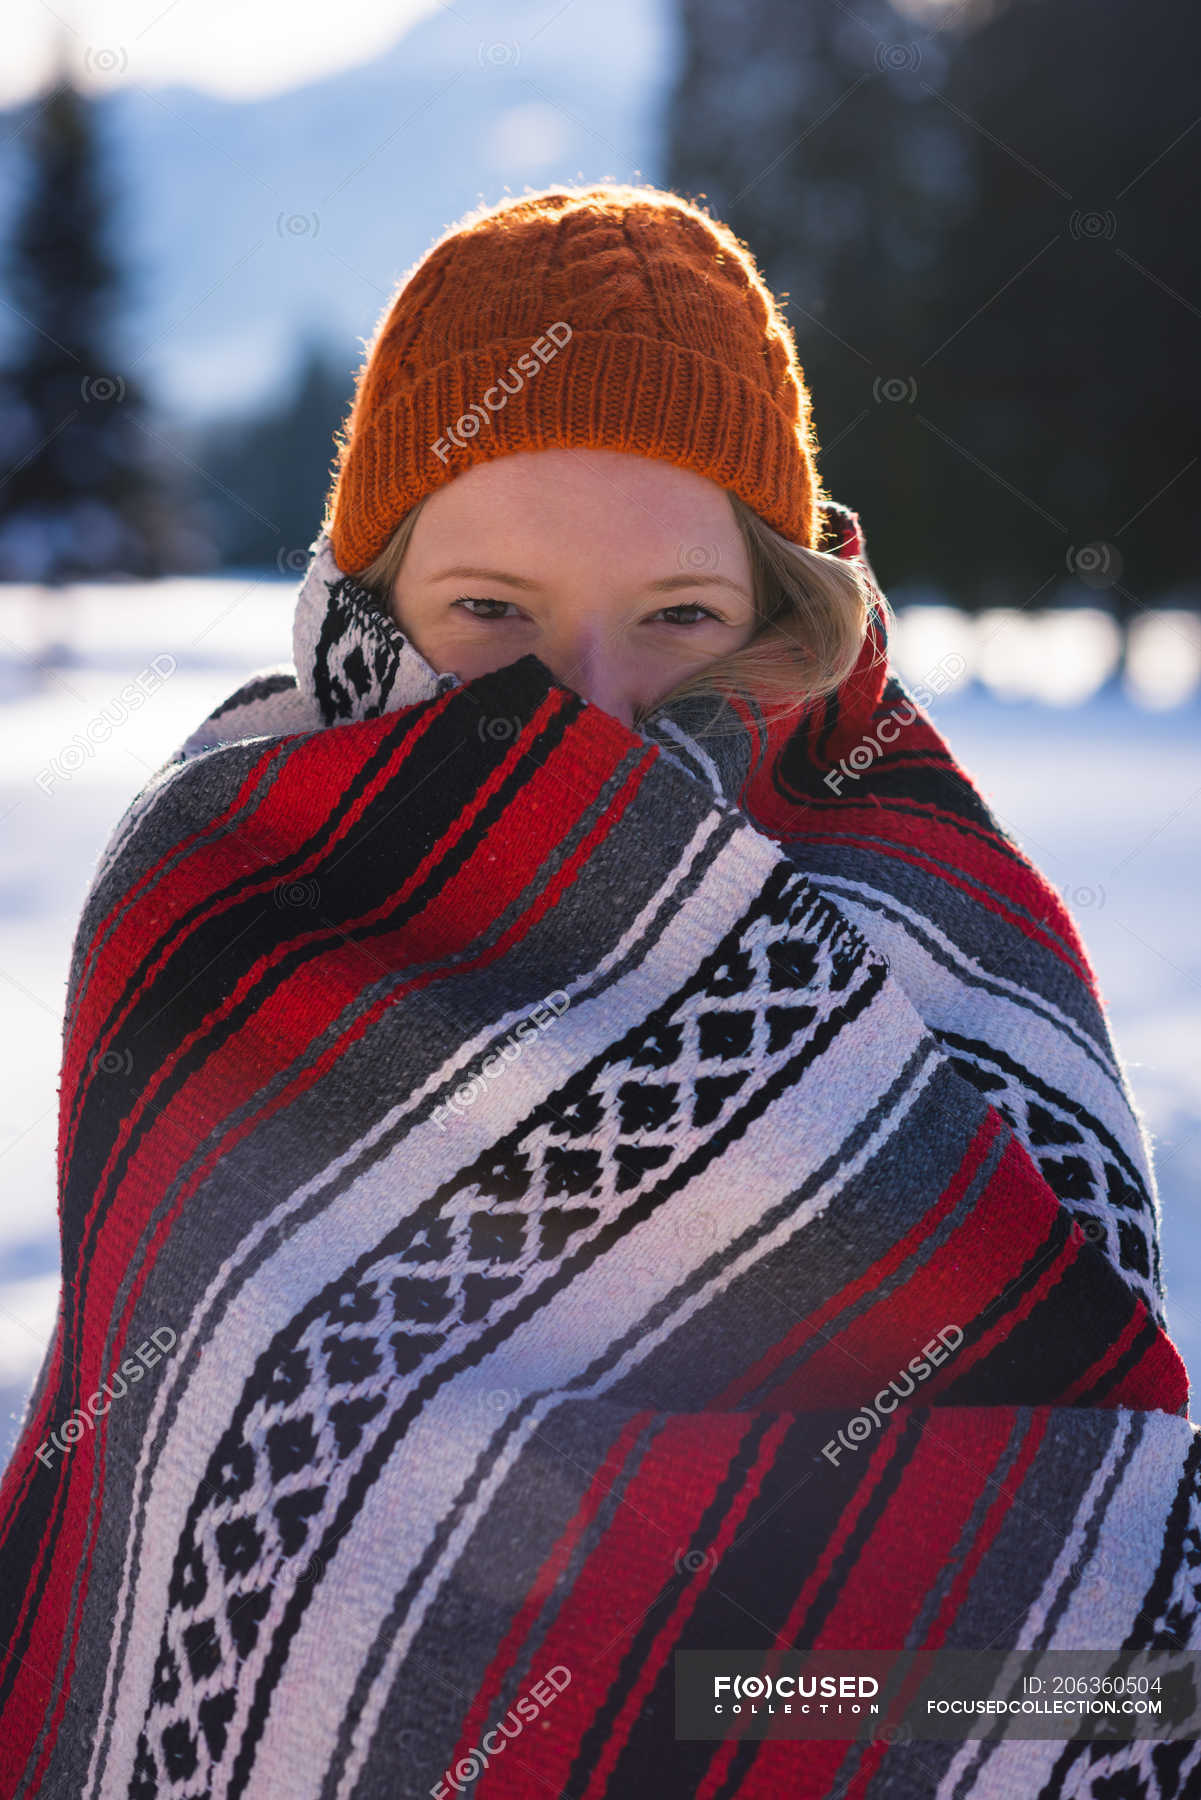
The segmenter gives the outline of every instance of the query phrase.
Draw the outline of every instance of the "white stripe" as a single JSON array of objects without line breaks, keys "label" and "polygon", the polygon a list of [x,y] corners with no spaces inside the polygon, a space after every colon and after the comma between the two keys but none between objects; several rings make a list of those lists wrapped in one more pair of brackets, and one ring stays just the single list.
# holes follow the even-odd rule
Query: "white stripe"
[{"label": "white stripe", "polygon": [[666,736],[678,744],[687,756],[695,762],[720,798],[726,798],[717,766],[696,741],[667,716],[653,721],[655,733],[647,739],[651,742],[658,742],[660,736]]},{"label": "white stripe", "polygon": [[[919,1045],[922,1029],[891,983],[840,1035],[838,1054],[872,1072],[872,1080],[836,1085],[845,1107],[835,1120],[829,1073],[822,1060],[773,1102],[744,1137],[573,1282],[474,1370],[439,1390],[375,1487],[322,1586],[322,1608],[311,1607],[291,1651],[296,1671],[313,1672],[270,1720],[247,1800],[274,1800],[270,1772],[295,1740],[296,1719],[329,1698],[330,1671],[321,1658],[321,1645],[339,1645],[339,1695],[347,1697],[393,1600],[493,1435],[498,1415],[481,1402],[488,1392],[520,1396],[550,1385],[560,1390],[620,1337],[635,1331],[656,1303],[745,1232],[827,1158],[835,1158],[835,1171],[817,1192],[758,1241],[720,1268],[653,1330],[639,1335],[614,1366],[578,1397],[601,1396],[727,1288],[818,1218],[895,1133],[940,1064],[933,1054],[855,1155],[840,1162],[838,1151]],[[338,1789],[338,1800],[350,1800],[404,1657],[510,1467],[559,1399],[552,1394],[532,1409],[457,1527],[412,1605],[377,1678],[354,1734],[354,1751]],[[326,1768],[317,1761],[310,1780],[294,1783],[290,1800],[317,1800]],[[397,1542],[419,1520],[422,1538],[409,1552]],[[689,1231],[689,1216],[703,1213],[711,1223],[711,1235]],[[796,1319],[786,1307],[779,1318],[782,1336]],[[475,1696],[464,1694],[464,1713]]]},{"label": "white stripe", "polygon": [[[1155,1187],[1148,1142],[1121,1067],[1102,1068],[1079,1044],[1080,1026],[1050,1000],[1011,978],[985,968],[947,937],[930,919],[866,883],[815,873],[808,878],[819,888],[836,890],[835,903],[887,960],[933,1031],[951,1030],[978,1037],[1012,1056],[1022,1067],[1089,1109],[1112,1134],[1155,1196]],[[877,902],[901,913],[937,942],[944,954],[965,972],[961,982],[926,950],[918,938],[878,909]],[[1009,1001],[992,991],[999,987],[1014,997]],[[982,991],[972,983],[986,983],[989,991]]]},{"label": "white stripe", "polygon": [[[129,1510],[131,1518],[147,1506],[135,1582],[133,1532],[127,1536],[121,1587],[113,1613],[102,1717],[114,1712],[113,1747],[98,1790],[101,1726],[96,1732],[85,1795],[122,1800],[128,1784],[158,1645],[171,1567],[187,1512],[220,1432],[265,1345],[344,1267],[372,1248],[400,1216],[398,1203],[403,1197],[410,1212],[610,1041],[668,997],[696,967],[697,943],[717,941],[745,910],[749,898],[779,860],[775,848],[747,831],[726,844],[683,910],[668,903],[724,820],[714,811],[702,820],[671,875],[599,967],[601,973],[635,951],[633,966],[612,989],[568,1008],[572,1029],[553,1028],[495,1084],[486,1108],[478,1105],[441,1131],[429,1120],[420,1133],[420,1154],[406,1138],[383,1166],[376,1165],[302,1228],[287,1222],[343,1168],[353,1163],[527,1013],[521,1008],[481,1030],[412,1095],[382,1118],[347,1152],[255,1224],[214,1274],[166,1363],[141,1448]],[[214,1344],[196,1359],[192,1349],[206,1321],[264,1237],[278,1228],[287,1234],[277,1254],[240,1290],[222,1321]],[[662,904],[672,916],[648,959],[636,954],[640,932]],[[169,1403],[177,1396],[180,1413],[152,1472],[148,1468],[150,1447]],[[122,1624],[132,1608],[128,1661],[117,1677],[116,1659]],[[571,984],[576,995],[596,983],[596,967]]]},{"label": "white stripe", "polygon": [[[1029,1650],[1042,1639],[1047,1619],[1065,1591],[1071,1596],[1045,1649],[1053,1651],[1117,1649],[1131,1632],[1162,1553],[1167,1518],[1196,1428],[1189,1421],[1156,1412],[1144,1415],[1141,1443],[1123,1472],[1101,1520],[1097,1539],[1082,1574],[1075,1565],[1110,1476],[1126,1455],[1135,1420],[1129,1409],[1113,1409],[1119,1425],[1092,1477],[1035,1606],[1014,1621],[998,1650]],[[971,1800],[1012,1800],[1015,1794],[1037,1794],[1064,1748],[1064,1738],[1040,1740],[1006,1739],[989,1748],[978,1739],[965,1741],[938,1786],[935,1800],[952,1800],[969,1769]],[[1063,1408],[1050,1420],[1049,1435],[1070,1436],[1075,1422],[1072,1408]],[[1042,1519],[1041,1528],[1059,1533],[1062,1528]],[[1189,1614],[1189,1630],[1196,1630],[1196,1609]],[[1018,1504],[1030,1508],[1025,1493]]]}]

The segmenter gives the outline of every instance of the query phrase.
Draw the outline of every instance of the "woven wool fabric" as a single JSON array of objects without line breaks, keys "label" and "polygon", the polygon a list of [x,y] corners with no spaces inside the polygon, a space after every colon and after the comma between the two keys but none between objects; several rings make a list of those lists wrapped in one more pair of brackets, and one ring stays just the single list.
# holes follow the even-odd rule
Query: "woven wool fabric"
[{"label": "woven wool fabric", "polygon": [[[701,701],[664,707],[636,732],[559,684],[534,656],[468,683],[436,675],[318,541],[295,608],[294,665],[258,672],[204,722],[127,809],[95,871],[71,957],[59,1102],[63,1303],[1,1494],[0,1738],[5,1800],[394,1800],[435,1794],[653,1797],[1185,1796],[1201,1793],[1198,1741],[1017,1739],[675,1740],[672,1668],[680,1649],[1086,1648],[1149,1655],[1198,1647],[1199,1450],[1184,1367],[1166,1331],[1149,1147],[1075,925],[890,666],[879,613],[852,678],[790,730],[728,702],[736,733],[700,737]],[[831,506],[839,555],[867,558],[856,514]],[[952,1351],[919,1380],[905,1371],[939,1331]]]}]

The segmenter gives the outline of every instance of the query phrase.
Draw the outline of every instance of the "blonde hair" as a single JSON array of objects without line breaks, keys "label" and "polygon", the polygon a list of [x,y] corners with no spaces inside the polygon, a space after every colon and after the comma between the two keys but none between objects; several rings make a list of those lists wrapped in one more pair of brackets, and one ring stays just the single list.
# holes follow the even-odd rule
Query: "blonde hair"
[{"label": "blonde hair", "polygon": [[[703,665],[636,716],[635,723],[683,696],[736,693],[757,702],[767,719],[797,714],[814,700],[835,692],[856,666],[874,607],[892,617],[887,599],[870,586],[859,561],[797,544],[773,529],[737,495],[725,489],[747,548],[751,569],[756,630],[746,646]],[[403,516],[383,550],[354,579],[371,592],[386,613],[394,617],[391,593],[426,495]],[[715,708],[713,721],[699,732],[741,729],[738,718]]]}]

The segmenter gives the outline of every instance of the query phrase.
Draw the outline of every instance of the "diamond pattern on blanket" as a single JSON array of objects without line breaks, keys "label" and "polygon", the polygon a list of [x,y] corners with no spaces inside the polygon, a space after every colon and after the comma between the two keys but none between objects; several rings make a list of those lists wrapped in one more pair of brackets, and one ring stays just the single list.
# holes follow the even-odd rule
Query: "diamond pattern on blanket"
[{"label": "diamond pattern on blanket", "polygon": [[576,1248],[630,1213],[638,1195],[698,1149],[698,1134],[716,1130],[823,1029],[827,1034],[881,984],[887,965],[797,872],[779,869],[740,922],[677,995],[571,1080],[520,1127],[460,1173],[436,1218],[395,1232],[369,1264],[328,1288],[316,1311],[280,1334],[247,1385],[192,1505],[173,1571],[153,1688],[139,1742],[132,1800],[180,1800],[205,1790],[214,1769],[235,1750],[234,1695],[254,1688],[242,1664],[261,1665],[291,1596],[311,1592],[322,1571],[319,1548],[347,1486],[380,1443],[383,1456],[411,1422],[416,1382],[434,1360],[468,1349],[485,1319],[493,1327],[510,1295],[528,1291],[530,1273],[551,1275]]},{"label": "diamond pattern on blanket", "polygon": [[935,1031],[957,1072],[978,1088],[1009,1124],[1062,1204],[1080,1224],[1087,1238],[1102,1250],[1159,1323],[1164,1324],[1159,1243],[1152,1198],[1140,1173],[1119,1147],[1082,1108],[1038,1085],[1010,1060],[982,1043]]}]

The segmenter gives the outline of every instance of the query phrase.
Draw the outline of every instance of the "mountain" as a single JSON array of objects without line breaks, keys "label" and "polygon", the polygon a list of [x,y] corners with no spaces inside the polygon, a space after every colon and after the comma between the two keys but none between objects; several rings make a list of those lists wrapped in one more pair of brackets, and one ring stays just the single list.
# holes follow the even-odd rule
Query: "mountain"
[{"label": "mountain", "polygon": [[[301,335],[323,341],[352,368],[402,275],[444,229],[472,207],[555,180],[659,180],[661,108],[676,52],[670,0],[547,0],[456,0],[453,8],[439,6],[369,62],[283,93],[249,101],[229,101],[182,86],[114,88],[96,99],[120,211],[115,240],[131,267],[125,338],[127,362],[164,409],[193,421],[251,405],[273,393],[291,367]],[[21,121],[34,100],[0,114],[0,231],[6,224],[20,172]],[[11,341],[12,323],[3,319],[0,355]]]}]

